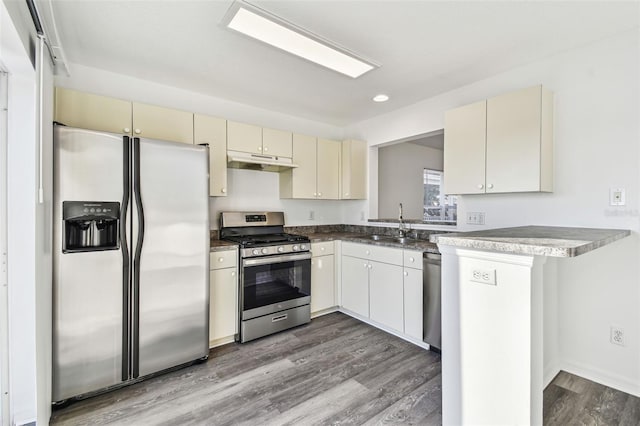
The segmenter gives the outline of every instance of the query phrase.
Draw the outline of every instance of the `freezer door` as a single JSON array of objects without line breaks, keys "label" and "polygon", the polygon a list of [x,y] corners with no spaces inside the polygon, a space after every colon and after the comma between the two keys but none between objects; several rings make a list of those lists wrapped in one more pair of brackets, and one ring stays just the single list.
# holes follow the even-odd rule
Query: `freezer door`
[{"label": "freezer door", "polygon": [[123,380],[123,318],[124,286],[128,280],[127,273],[123,267],[127,262],[126,241],[118,234],[119,249],[115,250],[76,252],[63,253],[63,201],[93,201],[118,203],[121,208],[127,205],[123,190],[126,180],[124,163],[128,155],[122,136],[70,128],[56,125],[54,131],[54,193],[53,216],[53,315],[52,400],[55,402],[117,384]]},{"label": "freezer door", "polygon": [[204,357],[208,354],[209,248],[208,171],[208,151],[206,147],[143,139],[134,139],[134,217],[132,221],[134,225],[134,297],[139,302],[134,317],[139,329],[134,329],[133,355],[134,377],[143,376]]}]

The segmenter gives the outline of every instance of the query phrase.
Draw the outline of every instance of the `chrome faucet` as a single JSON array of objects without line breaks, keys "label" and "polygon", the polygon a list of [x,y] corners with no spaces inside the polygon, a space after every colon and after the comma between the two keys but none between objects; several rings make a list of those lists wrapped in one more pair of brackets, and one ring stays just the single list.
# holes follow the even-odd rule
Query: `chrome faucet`
[{"label": "chrome faucet", "polygon": [[405,237],[407,232],[406,225],[404,222],[403,217],[403,207],[402,203],[399,203],[399,224],[398,233],[399,237]]}]

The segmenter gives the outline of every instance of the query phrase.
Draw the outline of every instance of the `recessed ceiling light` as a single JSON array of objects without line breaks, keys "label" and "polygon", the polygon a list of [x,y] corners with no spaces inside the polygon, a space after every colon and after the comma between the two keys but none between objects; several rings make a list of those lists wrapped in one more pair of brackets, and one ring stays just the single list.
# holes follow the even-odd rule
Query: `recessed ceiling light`
[{"label": "recessed ceiling light", "polygon": [[351,77],[356,78],[373,69],[380,66],[363,58],[333,43],[296,26],[289,22],[266,11],[243,1],[236,0],[232,5],[222,21],[223,25],[231,29],[310,61]]},{"label": "recessed ceiling light", "polygon": [[384,94],[379,94],[375,96],[374,95],[373,100],[375,102],[385,102],[389,100],[389,96]]}]

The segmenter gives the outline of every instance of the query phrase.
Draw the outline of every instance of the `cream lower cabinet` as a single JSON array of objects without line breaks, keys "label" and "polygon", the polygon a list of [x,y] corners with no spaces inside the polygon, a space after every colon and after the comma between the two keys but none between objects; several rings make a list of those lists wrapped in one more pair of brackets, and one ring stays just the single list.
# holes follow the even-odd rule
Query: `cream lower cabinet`
[{"label": "cream lower cabinet", "polygon": [[342,307],[364,317],[369,317],[369,279],[368,260],[343,255],[341,259],[342,263],[341,280],[341,295]]},{"label": "cream lower cabinet", "polygon": [[400,332],[404,332],[404,305],[403,307],[404,296],[402,280],[402,266],[394,265],[379,262],[369,261],[369,307],[370,313],[369,317],[374,321]]},{"label": "cream lower cabinet", "polygon": [[334,242],[329,240],[329,242],[315,243],[311,244],[312,257],[311,262],[311,315],[336,307],[335,275]]},{"label": "cream lower cabinet", "polygon": [[233,341],[237,332],[238,322],[238,290],[237,249],[214,252],[210,253],[210,278],[209,345],[212,347],[231,342]]},{"label": "cream lower cabinet", "polygon": [[417,340],[423,341],[423,285],[422,252],[404,250],[403,284],[404,294],[404,333],[409,336]]},{"label": "cream lower cabinet", "polygon": [[341,305],[344,309],[369,319],[374,323],[404,335],[414,341],[422,341],[422,312],[423,308],[422,285],[422,252],[347,242],[342,242],[341,271]]},{"label": "cream lower cabinet", "polygon": [[194,116],[194,144],[208,144],[209,148],[209,166],[210,188],[210,196],[227,196],[227,137],[226,120],[221,118],[196,114]]}]

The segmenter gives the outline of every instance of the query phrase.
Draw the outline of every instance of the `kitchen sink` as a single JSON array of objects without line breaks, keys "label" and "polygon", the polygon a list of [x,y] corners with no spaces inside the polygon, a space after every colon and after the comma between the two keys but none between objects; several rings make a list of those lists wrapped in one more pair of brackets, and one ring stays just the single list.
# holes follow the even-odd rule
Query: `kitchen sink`
[{"label": "kitchen sink", "polygon": [[415,239],[414,238],[406,237],[395,237],[391,239],[394,241],[403,244],[409,243],[415,241]]},{"label": "kitchen sink", "polygon": [[378,235],[374,234],[367,237],[371,239],[372,240],[377,241],[388,238],[382,235]]}]

